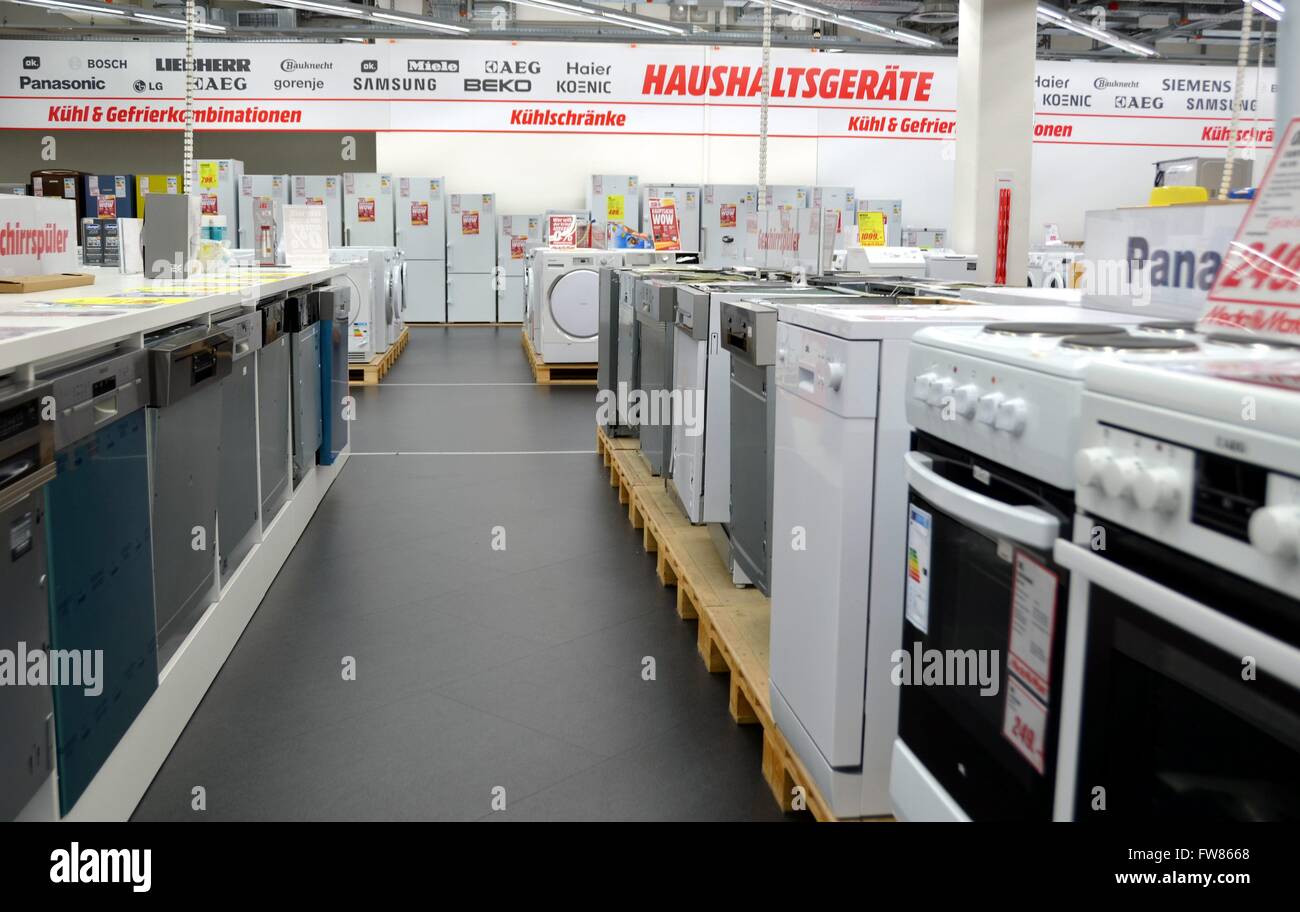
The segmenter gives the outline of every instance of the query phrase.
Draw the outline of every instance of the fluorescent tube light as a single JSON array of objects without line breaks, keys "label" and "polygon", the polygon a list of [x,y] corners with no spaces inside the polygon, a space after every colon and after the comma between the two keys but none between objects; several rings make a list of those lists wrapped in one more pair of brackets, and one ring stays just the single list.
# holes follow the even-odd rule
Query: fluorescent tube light
[{"label": "fluorescent tube light", "polygon": [[60,11],[70,11],[91,14],[102,14],[123,17],[128,16],[125,11],[106,6],[100,6],[70,2],[63,0],[11,0],[24,5]]},{"label": "fluorescent tube light", "polygon": [[[184,20],[168,17],[148,14],[137,11],[133,13],[132,18],[156,23],[183,30],[187,27]],[[202,32],[224,33],[228,30],[224,26],[207,23],[196,22],[194,26],[195,30]]]},{"label": "fluorescent tube light", "polygon": [[1154,48],[1132,41],[1112,32],[1095,27],[1083,21],[1072,18],[1062,11],[1051,6],[1037,5],[1037,17],[1039,22],[1055,25],[1134,55],[1144,57],[1154,57],[1158,54]]},{"label": "fluorescent tube light", "polygon": [[373,19],[425,30],[449,32],[462,34],[470,32],[470,28],[454,25],[441,23],[426,19],[383,12],[375,11],[370,13]]}]

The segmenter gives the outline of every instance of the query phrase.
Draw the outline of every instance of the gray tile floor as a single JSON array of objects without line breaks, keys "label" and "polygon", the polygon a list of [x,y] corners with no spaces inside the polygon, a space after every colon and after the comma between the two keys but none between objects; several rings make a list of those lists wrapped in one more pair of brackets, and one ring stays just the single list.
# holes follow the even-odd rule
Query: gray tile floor
[{"label": "gray tile floor", "polygon": [[[695,651],[695,627],[675,617],[673,591],[661,587],[593,452],[594,403],[591,389],[533,386],[515,328],[419,329],[382,386],[361,391],[351,458],[134,814],[144,820],[434,819],[471,820],[783,820],[760,775],[761,733],[730,720],[725,677],[708,675]],[[207,811],[191,810],[191,789],[206,789]],[[356,659],[356,681],[341,679],[344,656]],[[505,551],[491,549],[494,527],[505,529]],[[655,658],[656,680],[642,680],[642,661]],[[497,788],[505,789],[505,810],[491,807]]]}]

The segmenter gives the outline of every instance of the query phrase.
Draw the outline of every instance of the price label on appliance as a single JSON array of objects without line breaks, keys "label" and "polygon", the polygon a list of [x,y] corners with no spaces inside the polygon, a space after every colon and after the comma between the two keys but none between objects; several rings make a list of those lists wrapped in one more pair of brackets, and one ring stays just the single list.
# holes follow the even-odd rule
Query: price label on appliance
[{"label": "price label on appliance", "polygon": [[1059,576],[1030,554],[1018,549],[1014,553],[1011,616],[1007,666],[1009,670],[1023,680],[1042,701],[1050,702],[1051,646],[1056,617]]},{"label": "price label on appliance", "polygon": [[198,166],[198,171],[199,185],[200,189],[215,189],[218,184],[218,170],[215,162],[200,162]]},{"label": "price label on appliance", "polygon": [[662,200],[650,199],[649,212],[653,245],[655,250],[670,251],[681,250],[679,221],[674,201],[670,197]]},{"label": "price label on appliance", "polygon": [[737,225],[737,206],[734,204],[721,204],[719,210],[720,222],[720,226],[724,228],[735,228]]},{"label": "price label on appliance", "polygon": [[1207,306],[1198,328],[1206,331],[1293,342],[1300,340],[1300,117],[1291,121],[1229,249],[1207,298]]},{"label": "price label on appliance", "polygon": [[907,549],[907,570],[905,600],[906,619],[923,634],[928,634],[932,518],[930,513],[915,506],[909,505],[909,519]]},{"label": "price label on appliance", "polygon": [[332,197],[337,196],[338,192],[337,179],[334,177],[325,177],[325,196]]},{"label": "price label on appliance", "polygon": [[358,222],[362,222],[371,223],[375,222],[376,210],[375,198],[359,198],[357,200],[357,216]]},{"label": "price label on appliance", "polygon": [[516,235],[510,237],[510,253],[511,259],[524,259],[526,255],[526,248],[527,236],[520,236]]},{"label": "price label on appliance", "polygon": [[1045,748],[1047,733],[1047,707],[1041,703],[1015,678],[1009,675],[1006,679],[1006,694],[1002,734],[1030,763],[1041,776],[1045,771]]},{"label": "price label on appliance", "polygon": [[115,190],[115,195],[119,197],[126,197],[126,178],[123,176],[118,176],[114,178]]},{"label": "price label on appliance", "polygon": [[480,225],[479,212],[475,210],[464,210],[461,214],[462,235],[479,235]]},{"label": "price label on appliance", "polygon": [[63,182],[63,194],[65,198],[76,198],[76,182],[75,178],[65,178]]},{"label": "price label on appliance", "polygon": [[572,215],[557,215],[550,215],[547,220],[547,242],[548,246],[559,248],[575,248],[577,240],[577,218]]},{"label": "price label on appliance", "polygon": [[405,198],[410,196],[410,178],[403,177],[399,179],[399,196]]},{"label": "price label on appliance", "polygon": [[612,194],[606,197],[607,215],[607,220],[622,222],[625,217],[625,205],[624,196],[619,194]]},{"label": "price label on appliance", "polygon": [[242,178],[241,185],[241,192],[243,196],[250,197],[253,195],[253,180],[251,176],[246,175]]},{"label": "price label on appliance", "polygon": [[101,195],[97,197],[97,213],[99,218],[115,218],[117,214],[117,198],[114,196],[107,196]]},{"label": "price label on appliance", "polygon": [[174,176],[170,176],[166,178],[166,192],[173,195],[178,194],[178,179]]},{"label": "price label on appliance", "polygon": [[410,222],[412,226],[426,226],[429,224],[428,217],[429,205],[427,201],[413,201],[410,205]]},{"label": "price label on appliance", "polygon": [[877,211],[862,211],[857,214],[857,229],[859,246],[867,247],[886,246],[885,213]]},{"label": "price label on appliance", "polygon": [[214,194],[201,194],[200,200],[201,204],[201,213],[204,215],[215,215],[219,214],[218,197]]}]

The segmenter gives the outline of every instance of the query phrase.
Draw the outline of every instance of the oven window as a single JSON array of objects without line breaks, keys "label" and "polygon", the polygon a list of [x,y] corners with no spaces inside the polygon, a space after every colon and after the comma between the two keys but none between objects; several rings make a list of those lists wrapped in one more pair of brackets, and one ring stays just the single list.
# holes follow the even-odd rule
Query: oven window
[{"label": "oven window", "polygon": [[[944,657],[974,649],[980,656],[996,656],[996,667],[996,693],[989,694],[978,684],[907,684],[901,687],[899,735],[973,820],[1050,819],[1061,686],[1068,574],[1051,563],[1051,556],[989,535],[952,518],[913,490],[909,503],[930,517],[927,617],[920,624],[910,611],[902,648],[912,655],[937,650]],[[1049,646],[1051,670],[1043,713],[1033,728],[1042,745],[1042,772],[1004,733],[1008,728],[1008,690],[1012,687],[1023,701],[1028,690],[1021,681],[1009,681],[1008,664],[1011,634],[1015,557],[1017,549],[1057,578],[1055,592],[1047,596],[1056,606]]]},{"label": "oven window", "polygon": [[1298,821],[1300,810],[1300,694],[1260,671],[1254,680],[1242,680],[1243,658],[1224,652],[1095,585],[1090,588],[1087,658],[1075,816],[1079,820]]}]

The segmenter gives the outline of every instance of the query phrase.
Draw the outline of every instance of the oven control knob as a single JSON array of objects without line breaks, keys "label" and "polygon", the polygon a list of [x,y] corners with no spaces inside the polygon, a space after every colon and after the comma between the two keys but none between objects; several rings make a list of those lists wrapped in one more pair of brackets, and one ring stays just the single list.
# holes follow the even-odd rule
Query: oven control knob
[{"label": "oven control knob", "polygon": [[980,396],[978,387],[973,384],[965,384],[957,387],[953,392],[954,409],[957,415],[968,419],[974,416]]},{"label": "oven control knob", "polygon": [[1005,397],[1002,393],[992,392],[979,397],[977,404],[976,417],[980,422],[990,425],[995,425],[998,411]]},{"label": "oven control knob", "polygon": [[1075,467],[1076,485],[1081,486],[1100,486],[1103,471],[1112,459],[1112,451],[1106,447],[1093,447],[1080,450],[1075,456]]},{"label": "oven control knob", "polygon": [[1292,506],[1279,505],[1260,508],[1252,514],[1248,527],[1248,532],[1251,543],[1257,548],[1270,556],[1288,559],[1294,559],[1300,556],[1300,505]]},{"label": "oven control knob", "polygon": [[923,401],[928,401],[930,384],[938,379],[937,373],[927,372],[918,375],[914,378],[913,385],[913,397]]},{"label": "oven control knob", "polygon": [[845,373],[845,366],[843,362],[827,361],[827,376],[826,381],[828,386],[833,390],[838,392],[842,385]]},{"label": "oven control knob", "polygon": [[1180,475],[1175,469],[1167,467],[1159,467],[1150,469],[1139,469],[1133,484],[1133,497],[1138,506],[1143,509],[1166,514],[1171,513],[1178,507],[1181,495],[1180,486]]},{"label": "oven control knob", "polygon": [[1132,493],[1134,484],[1141,469],[1140,461],[1131,457],[1122,457],[1110,460],[1103,470],[1101,478],[1103,491],[1110,497],[1118,498]]},{"label": "oven control knob", "polygon": [[929,388],[927,396],[927,402],[934,406],[942,406],[947,398],[951,393],[953,386],[953,381],[949,378],[936,378],[929,384]]},{"label": "oven control knob", "polygon": [[1004,401],[998,405],[995,423],[997,429],[1016,435],[1022,432],[1025,426],[1027,409],[1025,401],[1020,398],[1012,398]]}]

